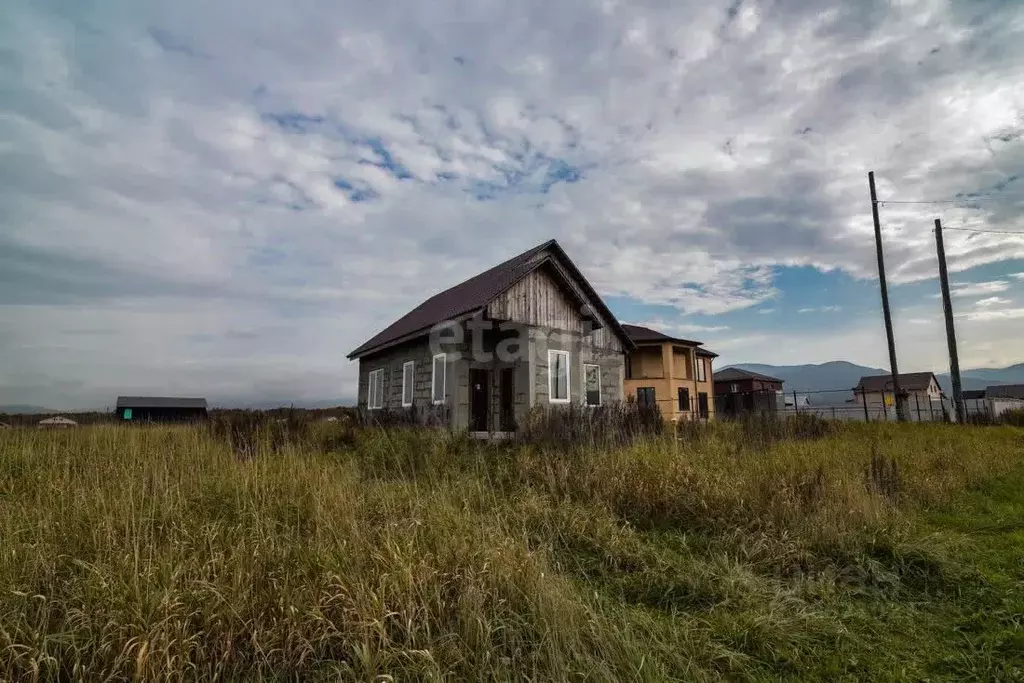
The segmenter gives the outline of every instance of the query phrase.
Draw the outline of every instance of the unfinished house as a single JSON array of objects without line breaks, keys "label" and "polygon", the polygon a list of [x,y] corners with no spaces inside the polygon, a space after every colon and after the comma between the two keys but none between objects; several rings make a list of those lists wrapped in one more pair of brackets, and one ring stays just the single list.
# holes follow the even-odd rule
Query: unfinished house
[{"label": "unfinished house", "polygon": [[641,404],[658,406],[663,417],[668,421],[691,420],[708,420],[715,411],[712,361],[718,355],[703,347],[701,342],[673,337],[646,327],[628,324],[623,326],[635,347],[628,359],[625,383],[627,394]]},{"label": "unfinished house", "polygon": [[623,400],[625,358],[635,347],[609,309],[557,242],[553,239],[431,297],[350,353],[348,358],[359,360],[358,404],[369,411],[407,409],[422,415],[424,420],[476,432],[513,432],[533,406],[583,405],[595,406]]}]

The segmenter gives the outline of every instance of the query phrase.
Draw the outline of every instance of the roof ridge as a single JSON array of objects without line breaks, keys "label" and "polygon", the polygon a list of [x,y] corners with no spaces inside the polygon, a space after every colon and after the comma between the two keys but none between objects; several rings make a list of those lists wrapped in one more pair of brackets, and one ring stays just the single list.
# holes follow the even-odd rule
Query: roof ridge
[{"label": "roof ridge", "polygon": [[[703,342],[670,335],[650,327],[628,323],[622,323],[621,325],[626,334],[635,342],[666,341],[676,342],[685,345],[690,345],[698,347],[703,347]],[[627,328],[631,328],[639,332],[647,333],[652,336],[648,339],[636,338],[628,332]]]},{"label": "roof ridge", "polygon": [[549,239],[435,294],[424,300],[347,355],[350,360],[415,337],[442,321],[455,320],[475,310],[480,309],[542,263],[537,257],[547,251],[569,272],[564,276],[577,281],[582,287],[582,295],[596,305],[603,315],[607,316],[614,330],[629,346],[632,342],[614,315],[556,239]]},{"label": "roof ridge", "polygon": [[511,257],[487,269],[469,277],[445,289],[440,291],[429,297],[413,308],[410,312],[414,311],[429,302],[459,286],[493,271],[507,266],[513,262],[534,254],[553,244],[557,244],[553,238],[546,242]]}]

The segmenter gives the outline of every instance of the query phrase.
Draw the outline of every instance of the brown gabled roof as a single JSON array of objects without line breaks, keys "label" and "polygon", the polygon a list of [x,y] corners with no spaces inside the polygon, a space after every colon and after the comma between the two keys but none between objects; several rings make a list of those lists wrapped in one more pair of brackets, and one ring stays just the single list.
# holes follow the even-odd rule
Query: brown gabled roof
[{"label": "brown gabled roof", "polygon": [[347,358],[354,359],[427,333],[435,325],[469,316],[486,307],[488,303],[554,256],[576,281],[585,294],[596,306],[628,348],[632,348],[632,342],[617,320],[556,240],[549,240],[471,278],[431,297],[350,353]]},{"label": "brown gabled roof", "polygon": [[784,380],[759,373],[743,369],[730,367],[719,371],[713,374],[713,381],[716,382],[728,381],[726,382],[746,380],[750,379],[755,380],[783,384]]},{"label": "brown gabled roof", "polygon": [[702,347],[702,342],[675,337],[670,336],[656,330],[643,326],[628,324],[623,324],[622,327],[631,340],[636,344],[669,342],[687,346],[699,347],[696,350],[697,355],[705,357],[714,358],[719,355]]},{"label": "brown gabled roof", "polygon": [[[933,378],[938,386],[937,377],[931,372],[910,373],[899,374],[900,389],[906,391],[917,391],[926,390]],[[893,383],[891,374],[863,376],[853,391],[865,391],[869,393],[878,392],[893,391]]]},{"label": "brown gabled roof", "polygon": [[702,342],[684,339],[670,336],[650,328],[629,324],[623,324],[622,327],[626,333],[634,343],[657,342],[671,342],[691,346],[700,346]]}]

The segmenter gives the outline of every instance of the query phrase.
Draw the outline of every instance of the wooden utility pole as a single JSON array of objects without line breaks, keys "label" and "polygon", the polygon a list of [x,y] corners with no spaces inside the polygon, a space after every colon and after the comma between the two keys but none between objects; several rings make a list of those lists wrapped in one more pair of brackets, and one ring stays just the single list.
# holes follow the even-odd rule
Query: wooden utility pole
[{"label": "wooden utility pole", "polygon": [[950,358],[950,365],[951,379],[956,418],[959,424],[965,421],[963,397],[953,313],[951,303],[946,260],[941,223],[941,219],[935,219],[935,234],[938,259],[941,290],[945,321],[948,350]]},{"label": "wooden utility pole", "polygon": [[905,419],[897,362],[891,315],[888,296],[881,231],[875,183],[874,172],[870,171],[868,176],[874,226],[877,260],[883,311],[886,331],[897,420],[901,422]]}]

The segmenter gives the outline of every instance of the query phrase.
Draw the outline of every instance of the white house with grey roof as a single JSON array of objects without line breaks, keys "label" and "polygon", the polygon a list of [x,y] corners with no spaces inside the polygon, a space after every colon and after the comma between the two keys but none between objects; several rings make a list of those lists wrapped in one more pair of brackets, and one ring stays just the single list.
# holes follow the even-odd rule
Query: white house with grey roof
[{"label": "white house with grey roof", "polygon": [[[953,412],[945,405],[943,393],[934,372],[919,372],[917,373],[902,373],[898,375],[900,388],[903,393],[908,419],[915,421],[935,421],[954,418]],[[856,404],[864,408],[871,419],[896,419],[896,400],[893,380],[890,374],[861,377],[857,385],[853,390]]]}]

